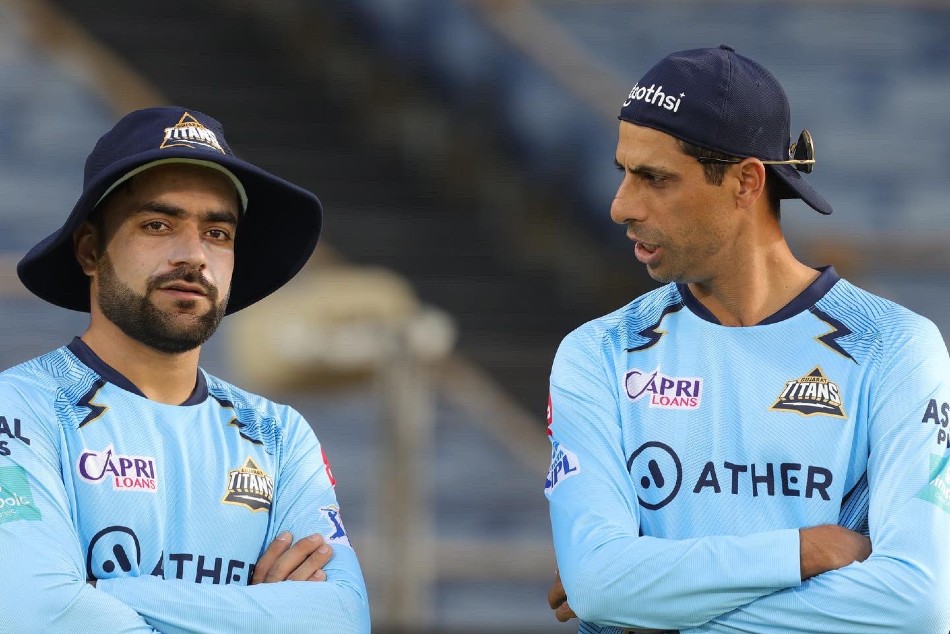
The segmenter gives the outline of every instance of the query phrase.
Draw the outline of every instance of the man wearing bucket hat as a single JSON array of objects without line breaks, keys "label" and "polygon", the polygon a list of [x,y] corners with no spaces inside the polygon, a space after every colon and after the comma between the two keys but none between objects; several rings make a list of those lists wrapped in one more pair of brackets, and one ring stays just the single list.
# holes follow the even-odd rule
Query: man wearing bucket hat
[{"label": "man wearing bucket hat", "polygon": [[83,193],[62,228],[38,244],[18,263],[18,276],[30,291],[57,306],[90,313],[89,329],[67,345],[0,374],[0,626],[2,631],[235,633],[240,632],[369,632],[369,612],[362,572],[343,526],[325,453],[306,421],[295,410],[242,390],[202,371],[198,365],[200,346],[212,335],[223,315],[245,308],[283,286],[305,265],[317,242],[323,216],[317,196],[233,156],[219,122],[198,111],[162,106],[129,113],[98,141],[86,163]]},{"label": "man wearing bucket hat", "polygon": [[553,461],[546,481],[559,574],[547,598],[558,619],[581,618],[580,632],[789,632],[945,634],[950,628],[950,446],[946,428],[950,406],[950,362],[942,336],[929,320],[841,280],[832,267],[813,269],[794,258],[779,226],[779,200],[796,197],[824,215],[833,208],[800,176],[814,165],[814,147],[807,131],[790,144],[788,100],[777,80],[759,64],[723,46],[672,53],[649,70],[623,101],[615,160],[623,177],[611,208],[611,219],[625,227],[636,257],[662,286],[613,313],[582,326],[564,339],[553,363],[548,419]]}]

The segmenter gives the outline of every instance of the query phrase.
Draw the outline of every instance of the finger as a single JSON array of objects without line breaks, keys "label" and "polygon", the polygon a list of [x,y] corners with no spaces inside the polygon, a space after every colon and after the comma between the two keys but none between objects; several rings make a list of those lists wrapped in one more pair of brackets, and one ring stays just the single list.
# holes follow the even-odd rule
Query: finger
[{"label": "finger", "polygon": [[576,618],[576,614],[574,612],[570,607],[568,603],[565,602],[555,610],[555,615],[558,621],[562,622],[566,622],[571,619]]},{"label": "finger", "polygon": [[326,581],[327,577],[325,572],[321,569],[314,573],[307,581],[319,582]]},{"label": "finger", "polygon": [[567,596],[560,578],[559,567],[555,566],[554,580],[547,596],[549,605],[551,609],[556,609],[567,600]]},{"label": "finger", "polygon": [[558,579],[555,582],[548,591],[547,596],[548,602],[551,609],[556,609],[566,601],[567,599],[566,593],[562,585]]},{"label": "finger", "polygon": [[254,573],[251,582],[252,585],[264,582],[272,567],[275,561],[290,548],[292,540],[292,535],[285,531],[277,536],[271,543],[256,563]]},{"label": "finger", "polygon": [[287,576],[287,580],[300,581],[307,581],[311,576],[320,571],[329,560],[332,555],[332,548],[327,544],[322,544],[319,548],[310,555],[293,571]]},{"label": "finger", "polygon": [[299,540],[278,557],[266,574],[264,581],[269,583],[287,580],[290,574],[298,568],[309,556],[323,545],[323,537],[318,534],[314,534]]}]

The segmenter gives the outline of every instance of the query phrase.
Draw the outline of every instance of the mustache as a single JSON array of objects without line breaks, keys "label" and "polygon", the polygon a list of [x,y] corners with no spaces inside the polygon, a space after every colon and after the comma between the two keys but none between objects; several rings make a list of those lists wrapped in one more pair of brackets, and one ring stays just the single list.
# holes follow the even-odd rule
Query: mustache
[{"label": "mustache", "polygon": [[147,287],[147,293],[149,294],[162,286],[178,281],[182,281],[191,284],[196,284],[200,286],[206,295],[212,302],[216,302],[218,298],[218,292],[217,288],[208,282],[202,274],[200,269],[196,267],[181,266],[173,270],[153,277],[149,281]]}]

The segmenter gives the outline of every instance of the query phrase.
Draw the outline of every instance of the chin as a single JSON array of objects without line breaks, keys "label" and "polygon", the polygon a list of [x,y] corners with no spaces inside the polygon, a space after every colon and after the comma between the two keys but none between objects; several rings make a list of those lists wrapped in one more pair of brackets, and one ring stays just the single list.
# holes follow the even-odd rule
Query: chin
[{"label": "chin", "polygon": [[647,270],[648,275],[655,281],[664,284],[672,282],[679,282],[678,276],[668,271],[654,267],[649,267],[648,265]]}]

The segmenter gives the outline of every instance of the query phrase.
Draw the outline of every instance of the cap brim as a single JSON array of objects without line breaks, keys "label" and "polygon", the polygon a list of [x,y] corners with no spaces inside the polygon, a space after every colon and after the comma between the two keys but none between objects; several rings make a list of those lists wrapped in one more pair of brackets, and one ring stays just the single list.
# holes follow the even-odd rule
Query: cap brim
[{"label": "cap brim", "polygon": [[833,210],[829,202],[808,184],[799,171],[790,165],[767,165],[768,169],[784,184],[780,191],[780,198],[798,198],[820,213],[829,216]]},{"label": "cap brim", "polygon": [[[248,306],[272,293],[294,277],[307,262],[315,249],[322,225],[322,205],[314,194],[231,155],[214,156],[214,161],[234,173],[245,188],[249,205],[239,221],[235,244],[235,265],[226,313],[230,314]],[[110,186],[130,170],[159,159],[180,158],[209,160],[208,152],[182,148],[149,150],[116,162],[90,182],[62,227],[32,248],[17,265],[17,273],[23,284],[37,296],[58,306],[84,312],[90,311],[89,281],[75,257],[72,236],[88,217]]]}]

